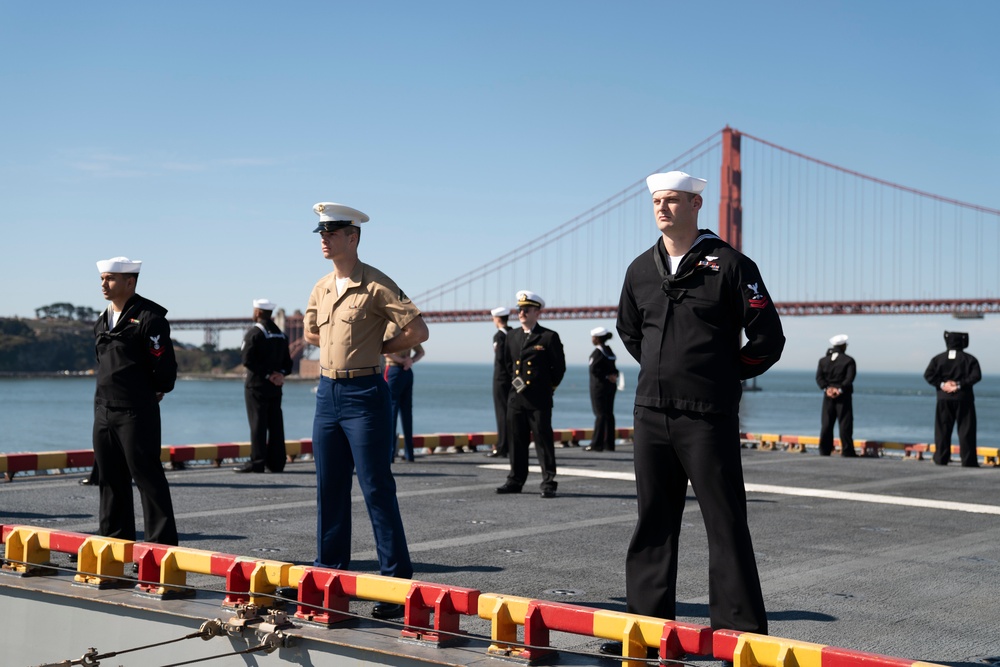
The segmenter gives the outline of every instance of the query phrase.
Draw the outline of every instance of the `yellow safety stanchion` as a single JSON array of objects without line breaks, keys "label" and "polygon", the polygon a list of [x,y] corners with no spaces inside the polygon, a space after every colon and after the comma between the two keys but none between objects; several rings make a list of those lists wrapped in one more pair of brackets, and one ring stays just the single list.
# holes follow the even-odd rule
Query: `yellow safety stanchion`
[{"label": "yellow safety stanchion", "polygon": [[239,558],[236,562],[256,562],[250,577],[250,603],[262,608],[273,606],[275,599],[268,594],[274,593],[277,588],[289,585],[289,571],[292,567],[292,564],[276,561]]},{"label": "yellow safety stanchion", "polygon": [[798,641],[749,633],[744,633],[739,636],[733,656],[733,667],[822,667],[822,657],[824,645]]},{"label": "yellow safety stanchion", "polygon": [[[132,563],[134,541],[100,537],[96,536],[85,541],[78,551],[78,560],[77,573],[74,577],[74,581],[99,587],[123,585],[125,563]],[[134,582],[124,582],[124,585],[130,585]]]}]

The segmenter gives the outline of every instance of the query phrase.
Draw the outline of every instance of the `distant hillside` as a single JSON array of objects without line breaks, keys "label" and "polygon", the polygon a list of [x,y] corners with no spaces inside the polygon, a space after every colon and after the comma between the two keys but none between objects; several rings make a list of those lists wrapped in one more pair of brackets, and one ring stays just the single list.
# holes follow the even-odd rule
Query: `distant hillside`
[{"label": "distant hillside", "polygon": [[[83,372],[95,369],[93,323],[61,318],[32,319],[0,318],[0,373],[22,373]],[[239,349],[220,350],[192,347],[174,341],[180,373],[216,373],[242,370]]]}]

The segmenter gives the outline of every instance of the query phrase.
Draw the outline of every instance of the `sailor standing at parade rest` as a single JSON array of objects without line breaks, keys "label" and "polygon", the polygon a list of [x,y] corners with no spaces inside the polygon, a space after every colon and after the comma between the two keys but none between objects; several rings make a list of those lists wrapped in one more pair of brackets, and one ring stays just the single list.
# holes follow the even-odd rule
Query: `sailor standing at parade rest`
[{"label": "sailor standing at parade rest", "polygon": [[497,430],[497,443],[487,457],[509,457],[509,432],[507,426],[507,406],[511,389],[511,379],[507,368],[505,352],[507,336],[512,329],[507,325],[510,313],[509,308],[500,306],[491,310],[492,321],[497,330],[493,337],[494,364],[493,379],[493,397]]},{"label": "sailor standing at parade rest", "polygon": [[821,456],[831,456],[834,446],[834,423],[838,421],[841,444],[841,457],[857,457],[853,442],[853,382],[856,376],[856,364],[854,359],[846,354],[848,337],[845,333],[832,337],[829,342],[831,346],[826,355],[819,360],[816,376],[817,384],[824,394],[822,410],[819,452]]},{"label": "sailor standing at parade rest", "polygon": [[[675,619],[679,536],[689,480],[700,506],[709,539],[709,609],[712,627],[767,633],[767,621],[747,518],[747,505],[742,468],[738,409],[742,391],[741,381],[761,374],[779,360],[785,342],[778,314],[755,264],[709,230],[698,228],[698,214],[704,203],[701,194],[708,182],[677,170],[646,178],[660,235],[652,247],[637,257],[627,269],[619,304],[617,328],[625,348],[639,363],[634,414],[634,459],[639,517],[626,556],[627,611],[667,619]],[[622,651],[621,642],[601,649]]]},{"label": "sailor standing at parade rest", "polygon": [[[316,566],[349,570],[351,560],[351,490],[355,469],[373,527],[380,574],[400,578],[412,578],[413,569],[402,524],[389,454],[393,432],[389,389],[379,369],[382,355],[413,348],[428,338],[428,329],[418,309],[389,276],[358,259],[361,225],[370,219],[367,214],[342,204],[324,202],[313,206],[320,219],[314,232],[320,233],[323,256],[333,262],[334,270],[318,281],[311,292],[304,318],[304,340],[320,348],[321,377],[317,395],[313,432],[313,446],[317,475],[318,513]],[[379,602],[372,614],[383,619],[403,615],[402,605]],[[399,335],[384,341],[384,332],[391,321],[399,328]]]},{"label": "sailor standing at parade rest", "polygon": [[957,421],[961,466],[966,467],[978,467],[977,440],[977,419],[973,386],[981,380],[982,374],[978,359],[964,351],[969,345],[969,334],[965,332],[946,332],[944,334],[947,351],[933,357],[924,373],[925,380],[937,389],[936,395],[937,399],[935,414],[935,443],[934,462],[939,465],[948,465],[951,457],[951,435]]},{"label": "sailor standing at parade rest", "polygon": [[283,471],[286,459],[285,440],[282,407],[282,387],[286,376],[292,372],[292,366],[288,338],[272,319],[272,313],[278,306],[267,299],[256,299],[252,301],[254,326],[247,331],[241,346],[241,359],[246,370],[245,383],[245,401],[251,437],[251,460],[233,469],[238,473],[263,473],[266,469],[275,472]]},{"label": "sailor standing at parade rest", "polygon": [[616,357],[606,342],[613,336],[605,327],[598,327],[591,330],[590,335],[595,348],[589,359],[589,385],[593,411],[595,416],[594,431],[590,445],[585,448],[586,451],[615,451],[615,433],[614,400],[617,389],[618,373],[616,366]]},{"label": "sailor standing at parade rest", "polygon": [[528,474],[528,448],[534,433],[536,454],[542,471],[541,494],[542,498],[555,498],[557,488],[554,440],[551,422],[554,391],[563,379],[566,369],[564,350],[558,333],[536,324],[545,302],[540,295],[524,289],[516,294],[520,327],[509,332],[505,350],[507,371],[512,380],[507,410],[508,426],[510,434],[510,472],[504,485],[495,489],[498,494],[520,493]]},{"label": "sailor standing at parade rest", "polygon": [[131,541],[136,539],[132,481],[136,483],[143,509],[144,541],[171,546],[179,543],[169,487],[161,463],[161,427],[159,403],[175,386],[177,366],[165,308],[137,294],[136,286],[142,263],[123,256],[97,262],[103,297],[111,302],[95,323],[97,373],[93,438],[96,464],[99,468],[100,507],[98,534]]}]

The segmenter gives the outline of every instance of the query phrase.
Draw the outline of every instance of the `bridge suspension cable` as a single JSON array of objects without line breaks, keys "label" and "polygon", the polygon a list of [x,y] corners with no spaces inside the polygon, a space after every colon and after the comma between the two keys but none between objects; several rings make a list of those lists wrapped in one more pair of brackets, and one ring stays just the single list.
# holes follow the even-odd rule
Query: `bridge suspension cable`
[{"label": "bridge suspension cable", "polygon": [[[590,303],[617,303],[621,277],[626,267],[637,254],[651,245],[657,237],[643,177],[626,188],[539,236],[447,282],[413,296],[423,310],[436,311],[479,310],[484,312],[496,305],[512,303],[515,290],[529,286],[543,295],[552,306],[572,307]],[[688,169],[702,173],[718,164],[719,133],[714,133],[657,170]]]},{"label": "bridge suspension cable", "polygon": [[[1000,255],[1000,210],[916,189],[834,164],[728,128],[703,140],[657,170],[682,169],[709,179],[698,224],[727,238],[758,263],[774,300],[796,314],[930,312],[976,304],[977,312],[993,312],[988,303],[1000,303],[1000,262],[990,260]],[[622,278],[630,261],[658,239],[644,182],[642,178],[580,214],[504,254],[414,297],[429,317],[442,321],[485,317],[491,307],[512,302],[515,290],[527,287],[544,294],[550,306],[564,308],[564,317],[604,318],[617,301]],[[727,205],[739,212],[735,222],[727,217],[723,231],[720,216]]]}]

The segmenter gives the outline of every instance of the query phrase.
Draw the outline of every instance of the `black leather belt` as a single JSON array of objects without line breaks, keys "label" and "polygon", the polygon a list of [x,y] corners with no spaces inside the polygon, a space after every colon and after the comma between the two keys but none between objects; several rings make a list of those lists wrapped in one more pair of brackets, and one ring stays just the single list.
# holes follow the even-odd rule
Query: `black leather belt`
[{"label": "black leather belt", "polygon": [[380,373],[380,367],[366,367],[368,368],[335,370],[333,369],[322,369],[322,374],[327,377],[333,379],[350,379],[374,375]]}]

